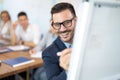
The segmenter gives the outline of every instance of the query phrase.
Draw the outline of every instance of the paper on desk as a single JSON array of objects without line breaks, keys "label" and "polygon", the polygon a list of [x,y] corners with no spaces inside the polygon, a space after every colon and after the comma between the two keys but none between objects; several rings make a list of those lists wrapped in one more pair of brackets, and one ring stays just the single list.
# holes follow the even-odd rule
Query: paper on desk
[{"label": "paper on desk", "polygon": [[4,47],[0,47],[0,53],[6,52],[9,51],[8,49]]},{"label": "paper on desk", "polygon": [[9,46],[8,48],[14,51],[22,50],[26,50],[30,48],[27,46],[22,45],[18,45],[16,46]]},{"label": "paper on desk", "polygon": [[33,54],[31,54],[31,57],[36,58],[41,58],[42,56],[42,51],[38,51],[40,52],[37,52]]}]

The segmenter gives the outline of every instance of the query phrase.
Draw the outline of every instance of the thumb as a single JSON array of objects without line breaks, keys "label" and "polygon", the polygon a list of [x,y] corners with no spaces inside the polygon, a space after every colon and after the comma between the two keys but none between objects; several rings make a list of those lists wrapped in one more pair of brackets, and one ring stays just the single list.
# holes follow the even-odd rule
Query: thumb
[{"label": "thumb", "polygon": [[71,53],[72,49],[71,48],[67,48],[68,49],[64,49],[62,52],[61,50],[61,56],[63,56]]}]

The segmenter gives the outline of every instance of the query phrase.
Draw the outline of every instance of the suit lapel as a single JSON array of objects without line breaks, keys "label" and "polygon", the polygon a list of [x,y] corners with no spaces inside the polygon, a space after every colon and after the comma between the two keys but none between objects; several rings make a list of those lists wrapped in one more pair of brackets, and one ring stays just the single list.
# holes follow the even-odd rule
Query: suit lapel
[{"label": "suit lapel", "polygon": [[64,43],[63,43],[59,37],[55,40],[55,43],[59,51],[61,51],[65,49],[66,48],[67,48]]}]

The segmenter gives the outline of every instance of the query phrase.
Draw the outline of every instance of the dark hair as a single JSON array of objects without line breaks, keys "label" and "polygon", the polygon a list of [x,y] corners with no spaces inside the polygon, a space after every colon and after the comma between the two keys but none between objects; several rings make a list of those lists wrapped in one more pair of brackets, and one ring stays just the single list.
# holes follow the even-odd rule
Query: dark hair
[{"label": "dark hair", "polygon": [[18,18],[21,16],[26,16],[27,18],[27,14],[25,12],[22,12],[18,13]]},{"label": "dark hair", "polygon": [[59,3],[53,6],[51,10],[51,15],[52,17],[54,13],[58,13],[62,11],[67,9],[71,11],[70,12],[74,15],[72,16],[76,16],[76,15],[73,5],[69,3],[61,2],[63,3]]},{"label": "dark hair", "polygon": [[0,15],[1,19],[2,19],[2,14],[6,13],[8,16],[8,17],[10,21],[11,19],[10,15],[8,11],[4,10],[5,11],[2,11]]}]

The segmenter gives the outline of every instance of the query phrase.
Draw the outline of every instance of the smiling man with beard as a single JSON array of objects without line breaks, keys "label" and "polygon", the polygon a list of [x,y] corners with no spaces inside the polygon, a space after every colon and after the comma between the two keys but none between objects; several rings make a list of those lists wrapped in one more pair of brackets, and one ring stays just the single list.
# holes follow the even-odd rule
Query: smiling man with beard
[{"label": "smiling man with beard", "polygon": [[45,68],[47,75],[48,80],[66,80],[67,76],[67,73],[69,65],[70,55],[71,51],[70,47],[72,44],[74,34],[74,30],[76,25],[77,19],[75,11],[72,5],[68,3],[59,3],[55,5],[51,10],[51,25],[55,30],[57,33],[59,37],[48,47],[43,51],[42,56],[42,57],[44,61]]}]

